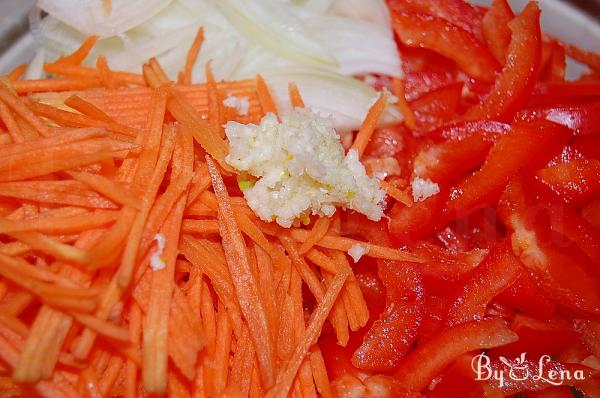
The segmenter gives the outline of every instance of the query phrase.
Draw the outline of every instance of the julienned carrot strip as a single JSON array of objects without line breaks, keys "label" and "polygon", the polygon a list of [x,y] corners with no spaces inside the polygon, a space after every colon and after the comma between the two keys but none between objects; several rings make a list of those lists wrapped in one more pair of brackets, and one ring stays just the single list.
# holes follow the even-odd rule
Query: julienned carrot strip
[{"label": "julienned carrot strip", "polygon": [[6,127],[10,136],[11,140],[15,143],[19,143],[25,141],[22,133],[12,113],[8,107],[4,102],[0,101],[0,118]]},{"label": "julienned carrot strip", "polygon": [[207,163],[215,194],[219,201],[219,210],[218,215],[222,243],[230,272],[242,313],[247,323],[254,345],[264,386],[271,386],[275,377],[275,354],[273,336],[269,329],[268,317],[263,304],[261,303],[259,289],[250,269],[247,250],[244,240],[235,218],[227,189],[220,174],[211,158],[207,155]]},{"label": "julienned carrot strip", "polygon": [[[366,325],[369,319],[369,311],[360,287],[354,274],[352,273],[347,280],[344,291],[344,303],[348,314],[355,313],[354,322],[348,324],[353,332]],[[350,267],[348,259],[344,253],[332,250],[330,253],[332,258],[338,265],[338,269]]]},{"label": "julienned carrot strip", "polygon": [[303,242],[301,246],[298,250],[300,254],[304,254],[309,250],[324,236],[325,236],[329,228],[331,221],[331,217],[319,217],[315,222],[312,229],[309,237]]},{"label": "julienned carrot strip", "polygon": [[225,133],[220,122],[220,105],[222,105],[220,100],[216,82],[211,67],[211,62],[207,62],[205,69],[206,81],[208,100],[208,122],[210,125],[212,130],[218,132],[221,139],[225,139]]},{"label": "julienned carrot strip", "polygon": [[35,219],[31,219],[15,221],[11,220],[0,220],[0,233],[6,233],[28,231],[34,231],[58,234],[66,234],[74,232],[79,232],[101,226],[115,221],[119,215],[119,212],[108,210],[98,210],[100,211],[91,212],[80,215],[76,215],[69,217],[49,217],[41,216]]},{"label": "julienned carrot strip", "polygon": [[211,234],[219,234],[219,224],[217,220],[203,220],[185,219],[182,224],[182,232],[185,233]]},{"label": "julienned carrot strip", "polygon": [[111,265],[118,259],[121,254],[127,238],[137,213],[134,208],[125,207],[121,211],[117,221],[103,234],[101,239],[98,244],[93,247],[89,252],[87,258],[87,264],[85,264],[88,269],[93,270]]},{"label": "julienned carrot strip", "polygon": [[241,332],[241,313],[238,302],[235,298],[235,291],[231,276],[228,271],[226,261],[222,253],[215,252],[213,247],[207,241],[194,239],[188,235],[183,235],[183,254],[194,265],[200,267],[202,271],[210,280],[219,298],[225,303],[227,303],[226,307],[230,315],[231,322],[236,333]]},{"label": "julienned carrot strip", "polygon": [[99,386],[100,392],[102,397],[106,397],[112,387],[115,383],[124,364],[123,358],[119,355],[113,355],[110,360],[108,365],[99,381]]},{"label": "julienned carrot strip", "polygon": [[152,57],[148,62],[150,66],[155,73],[159,80],[160,84],[166,84],[171,82],[169,81],[171,81],[162,67],[158,61],[155,57]]},{"label": "julienned carrot strip", "polygon": [[270,254],[272,251],[266,251],[257,245],[253,245],[253,247],[256,258],[258,277],[258,281],[269,319],[270,329],[273,335],[273,341],[276,341],[276,334],[279,327],[278,322],[278,312],[275,291],[275,286],[273,276],[273,266]]},{"label": "julienned carrot strip", "polygon": [[331,390],[330,383],[325,364],[320,348],[316,345],[311,348],[310,359],[310,363],[314,380],[315,385],[320,395],[324,398],[333,398],[333,394]]},{"label": "julienned carrot strip", "polygon": [[388,100],[388,96],[385,92],[381,92],[374,104],[370,108],[360,127],[353,143],[350,149],[355,149],[358,153],[359,157],[361,157],[365,150],[377,125],[387,106]]},{"label": "julienned carrot strip", "polygon": [[29,327],[17,317],[7,313],[0,312],[0,322],[13,331],[22,337],[26,337],[29,332]]},{"label": "julienned carrot strip", "polygon": [[129,285],[135,267],[145,222],[164,176],[175,145],[175,131],[173,127],[165,128],[162,146],[160,142],[163,135],[162,124],[157,122],[161,114],[164,118],[164,97],[158,92],[154,99],[154,110],[149,119],[148,126],[144,135],[147,143],[143,152],[139,159],[134,180],[134,193],[141,195],[142,208],[136,217],[127,241],[118,275],[118,282],[121,287],[125,287]]},{"label": "julienned carrot strip", "polygon": [[236,348],[232,363],[230,375],[228,382],[230,387],[234,387],[238,389],[242,396],[248,396],[250,386],[252,369],[254,357],[254,351],[247,327],[243,328],[241,337],[236,342]]},{"label": "julienned carrot strip", "polygon": [[212,371],[209,378],[211,383],[209,396],[219,396],[225,388],[227,383],[227,377],[229,365],[229,355],[231,346],[232,334],[231,322],[225,309],[225,305],[221,302],[219,302],[217,314],[217,326],[215,350],[214,356],[210,358]]},{"label": "julienned carrot strip", "polygon": [[395,97],[397,97],[397,107],[403,115],[405,124],[408,128],[412,129],[416,129],[416,123],[414,113],[410,107],[407,100],[406,100],[404,84],[400,78],[393,78],[392,83],[392,92]]},{"label": "julienned carrot strip", "polygon": [[56,108],[52,106],[38,102],[30,101],[29,104],[30,108],[38,115],[48,118],[65,127],[103,127],[110,131],[134,137],[138,135],[138,130],[118,123],[95,119],[89,116],[68,111]]},{"label": "julienned carrot strip", "polygon": [[67,173],[76,180],[81,182],[112,201],[129,207],[138,209],[139,205],[136,199],[131,192],[130,192],[120,184],[110,179],[98,174],[83,172],[68,171]]},{"label": "julienned carrot strip", "polygon": [[0,133],[0,145],[4,145],[13,142],[13,140],[9,134],[5,133]]},{"label": "julienned carrot strip", "polygon": [[192,84],[192,71],[194,64],[195,64],[201,48],[204,41],[204,27],[200,27],[197,33],[187,54],[186,59],[182,80],[182,84]]},{"label": "julienned carrot strip", "polygon": [[166,267],[155,271],[152,275],[152,292],[143,326],[144,331],[142,345],[144,361],[143,365],[143,381],[145,390],[151,393],[162,393],[167,389],[168,341],[168,322],[174,282],[175,261],[178,254],[178,246],[180,237],[181,223],[186,202],[185,198],[180,198],[166,220],[162,230],[166,241],[163,257]]},{"label": "julienned carrot strip", "polygon": [[111,123],[114,123],[114,120],[103,111],[93,104],[89,102],[74,94],[67,98],[64,102],[64,104],[72,108],[85,115],[93,118],[99,120]]},{"label": "julienned carrot strip", "polygon": [[[346,252],[355,244],[362,246],[368,249],[368,252],[364,254],[370,257],[401,261],[418,262],[416,263],[423,262],[422,259],[414,255],[403,250],[376,245],[366,242],[356,240],[349,238],[336,236],[326,235],[315,245],[330,249],[338,250]],[[298,229],[291,229],[290,234],[295,241],[303,242],[307,240],[310,235],[310,231]]]},{"label": "julienned carrot strip", "polygon": [[412,207],[413,203],[411,196],[405,191],[399,189],[394,185],[387,181],[383,180],[380,183],[380,187],[385,190],[388,195],[397,201],[404,204],[408,207]]},{"label": "julienned carrot strip", "polygon": [[279,114],[276,106],[269,89],[266,83],[261,75],[256,75],[256,88],[258,96],[259,101],[263,110],[263,114],[272,113],[276,115],[279,119]]},{"label": "julienned carrot strip", "polygon": [[342,269],[333,279],[322,301],[320,301],[311,316],[308,325],[301,343],[297,345],[293,355],[283,371],[278,377],[275,386],[267,393],[267,397],[272,398],[282,398],[286,397],[291,387],[299,368],[306,357],[309,353],[310,349],[317,341],[321,333],[322,328],[346,280],[350,273],[350,269]]},{"label": "julienned carrot strip", "polygon": [[[317,302],[323,300],[325,293],[325,289],[322,285],[319,279],[315,273],[300,255],[292,239],[284,236],[279,238],[291,258],[296,270],[307,285]],[[348,325],[347,317],[343,308],[337,305],[330,314],[330,320],[335,332],[339,343],[345,346],[349,338]]]},{"label": "julienned carrot strip", "polygon": [[209,289],[208,283],[202,277],[202,287],[200,311],[207,344],[207,351],[208,355],[213,355],[215,351],[216,327],[216,317],[212,295]]},{"label": "julienned carrot strip", "polygon": [[304,108],[305,105],[298,88],[296,84],[292,82],[291,81],[288,85],[288,90],[289,94],[290,102],[293,108]]},{"label": "julienned carrot strip", "polygon": [[98,76],[103,86],[109,89],[113,89],[119,87],[113,76],[108,64],[107,58],[101,55],[97,59],[96,64],[96,68],[98,71]]},{"label": "julienned carrot strip", "polygon": [[[44,69],[47,73],[71,77],[88,78],[99,78],[97,69],[76,65],[60,63],[56,63],[52,64],[45,64]],[[114,71],[113,74],[114,78],[123,83],[128,84],[132,84],[142,86],[146,85],[143,76],[135,73],[128,72]]]},{"label": "julienned carrot strip", "polygon": [[43,181],[18,181],[14,182],[0,183],[0,197],[9,197],[40,202],[41,203],[50,203],[102,209],[114,209],[118,207],[115,204],[95,192],[90,190],[83,184],[76,181],[64,180],[47,180]]},{"label": "julienned carrot strip", "polygon": [[34,128],[38,133],[44,137],[50,136],[50,130],[48,126],[29,109],[17,95],[13,94],[3,82],[0,82],[0,99],[18,115]]},{"label": "julienned carrot strip", "polygon": [[[142,315],[140,307],[132,300],[129,315],[129,330],[130,340],[133,345],[138,346],[140,345],[142,329]],[[138,366],[135,362],[128,358],[127,362],[125,388],[125,398],[136,398],[138,390],[137,380]]]},{"label": "julienned carrot strip", "polygon": [[223,166],[227,166],[225,162],[225,157],[228,152],[228,144],[220,137],[218,132],[213,130],[207,122],[201,118],[191,106],[188,101],[184,99],[182,95],[177,88],[171,88],[169,92],[168,108],[170,113],[181,123],[183,128],[191,133],[196,141],[202,146],[205,151],[213,157]]},{"label": "julienned carrot strip", "polygon": [[60,58],[54,63],[61,64],[66,64],[79,65],[85,60],[96,43],[99,37],[94,35],[88,37],[82,42],[81,46],[72,53],[66,56]]},{"label": "julienned carrot strip", "polygon": [[93,88],[98,88],[102,86],[100,80],[96,77],[57,77],[59,78],[54,78],[35,80],[18,80],[13,82],[14,89],[19,94],[37,93],[58,92],[64,91],[87,90]]},{"label": "julienned carrot strip", "polygon": [[600,56],[592,52],[586,51],[576,46],[572,45],[567,45],[566,50],[567,54],[572,58],[587,65],[596,72],[600,72]]},{"label": "julienned carrot strip", "polygon": [[27,64],[21,64],[16,67],[8,74],[8,78],[13,82],[19,80],[22,75],[24,74],[27,69]]},{"label": "julienned carrot strip", "polygon": [[149,64],[144,64],[142,67],[142,73],[144,78],[147,85],[152,88],[155,89],[159,88],[161,84],[160,78],[158,77],[156,73]]},{"label": "julienned carrot strip", "polygon": [[28,245],[32,249],[51,255],[57,259],[80,264],[84,263],[86,260],[88,255],[86,251],[76,247],[61,242],[50,237],[37,232],[17,232],[9,234],[9,235]]},{"label": "julienned carrot strip", "polygon": [[33,151],[42,151],[50,147],[58,146],[94,138],[106,137],[107,133],[105,129],[92,127],[93,128],[84,128],[70,129],[63,133],[59,133],[47,138],[43,138],[39,140],[19,143],[4,147],[0,147],[0,158],[4,159],[21,154],[21,155],[25,156],[35,157],[35,153],[31,156]]},{"label": "julienned carrot strip", "polygon": [[106,321],[98,319],[92,315],[71,312],[70,315],[74,317],[78,322],[87,327],[92,329],[101,335],[117,341],[129,341],[130,338],[128,329],[118,326]]}]

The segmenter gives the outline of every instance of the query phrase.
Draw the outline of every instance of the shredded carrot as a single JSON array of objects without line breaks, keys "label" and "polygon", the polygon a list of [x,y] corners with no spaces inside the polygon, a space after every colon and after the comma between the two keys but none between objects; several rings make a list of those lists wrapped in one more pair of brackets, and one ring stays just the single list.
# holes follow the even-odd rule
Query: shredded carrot
[{"label": "shredded carrot", "polygon": [[380,182],[381,188],[385,190],[388,195],[399,202],[402,203],[408,207],[412,207],[413,203],[411,196],[405,191],[401,190],[394,185],[387,181],[384,180]]},{"label": "shredded carrot", "polygon": [[200,27],[197,33],[187,54],[186,59],[184,70],[181,81],[182,84],[192,84],[192,70],[194,65],[196,61],[205,38],[204,33],[204,27]]},{"label": "shredded carrot", "polygon": [[105,15],[109,16],[112,12],[112,0],[102,0],[102,4]]},{"label": "shredded carrot", "polygon": [[380,93],[376,101],[370,108],[359,129],[351,148],[358,152],[359,157],[361,157],[365,150],[377,125],[387,106],[388,100],[388,96],[384,93]]},{"label": "shredded carrot", "polygon": [[292,82],[288,85],[289,96],[290,98],[290,104],[295,108],[304,108],[305,105],[298,88],[296,84]]},{"label": "shredded carrot", "polygon": [[221,176],[211,158],[207,155],[207,162],[214,190],[219,202],[219,215],[220,231],[229,269],[236,291],[242,313],[247,323],[254,344],[261,373],[261,378],[265,386],[271,386],[274,381],[274,350],[272,336],[268,329],[268,317],[261,302],[257,284],[249,268],[247,249],[234,215],[228,193]]},{"label": "shredded carrot", "polygon": [[205,71],[207,84],[208,104],[208,119],[212,130],[219,133],[220,138],[225,139],[225,133],[220,122],[220,118],[222,103],[219,97],[217,86],[211,67],[211,63],[209,61],[206,65]]},{"label": "shredded carrot", "polygon": [[310,319],[304,337],[301,342],[297,345],[293,355],[278,379],[274,387],[268,392],[267,397],[280,398],[286,397],[290,389],[298,371],[303,361],[309,353],[310,349],[316,342],[321,332],[323,326],[345,282],[351,271],[348,269],[342,269],[334,278],[328,288],[322,301],[319,302]]},{"label": "shredded carrot", "polygon": [[87,116],[110,123],[114,123],[114,120],[104,112],[93,104],[87,101],[76,95],[72,95],[64,101],[64,104],[74,109]]},{"label": "shredded carrot", "polygon": [[327,217],[319,217],[315,222],[311,230],[310,236],[304,241],[299,249],[299,254],[304,254],[314,246],[322,237],[326,235],[328,230],[331,223],[331,218]]},{"label": "shredded carrot", "polygon": [[19,80],[24,73],[25,73],[27,69],[27,65],[25,64],[21,64],[16,67],[8,74],[8,78],[13,82]]},{"label": "shredded carrot", "polygon": [[0,101],[0,118],[8,130],[9,137],[12,142],[19,143],[25,141],[24,137],[14,116],[11,111],[8,107],[4,102]]},{"label": "shredded carrot", "polygon": [[64,64],[79,65],[86,59],[96,43],[98,39],[98,36],[88,36],[83,42],[79,48],[72,53],[66,56],[59,58],[56,62],[57,64],[61,63]]},{"label": "shredded carrot", "polygon": [[49,127],[30,110],[17,95],[13,94],[9,88],[2,82],[0,82],[0,101],[2,101],[36,130],[41,136],[47,137],[50,135],[50,131]]},{"label": "shredded carrot", "polygon": [[[63,63],[55,63],[53,64],[45,64],[44,69],[47,73],[65,76],[66,77],[73,77],[93,79],[99,79],[99,73],[98,69],[78,65]],[[124,84],[132,84],[142,86],[146,85],[143,76],[130,72],[114,71],[113,76],[115,79]]]},{"label": "shredded carrot", "polygon": [[84,90],[101,87],[102,85],[100,81],[97,77],[59,77],[54,78],[35,80],[18,80],[13,82],[13,87],[18,94],[58,92],[65,91],[69,91]]},{"label": "shredded carrot", "polygon": [[279,117],[278,111],[272,96],[268,87],[261,75],[257,75],[256,80],[257,91],[260,104],[262,108],[264,114],[268,113],[272,113]]},{"label": "shredded carrot", "polygon": [[395,97],[397,97],[397,101],[398,101],[396,105],[402,114],[404,118],[404,122],[407,127],[414,130],[416,126],[415,116],[406,99],[404,85],[403,81],[399,78],[393,78],[392,83],[392,92]]}]

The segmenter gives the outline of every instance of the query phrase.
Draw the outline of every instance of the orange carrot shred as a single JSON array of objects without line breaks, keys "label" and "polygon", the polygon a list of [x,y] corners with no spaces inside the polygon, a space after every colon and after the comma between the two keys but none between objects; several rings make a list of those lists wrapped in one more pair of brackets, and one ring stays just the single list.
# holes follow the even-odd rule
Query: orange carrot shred
[{"label": "orange carrot shred", "polygon": [[246,246],[234,216],[229,195],[221,176],[211,158],[207,155],[207,162],[214,190],[219,202],[219,219],[222,242],[231,276],[236,290],[242,313],[248,324],[250,333],[254,344],[261,373],[261,378],[265,386],[271,386],[274,381],[274,350],[272,338],[272,334],[268,329],[268,317],[261,302],[258,287],[250,269]]},{"label": "orange carrot shred", "polygon": [[192,70],[194,65],[196,61],[205,38],[204,33],[204,27],[200,27],[197,33],[187,54],[186,59],[184,70],[180,83],[185,84],[192,84]]},{"label": "orange carrot shred", "polygon": [[326,235],[332,220],[330,217],[319,217],[315,222],[312,229],[309,237],[302,244],[298,251],[300,254],[304,254],[314,246],[322,237]]},{"label": "orange carrot shred", "polygon": [[379,121],[385,110],[388,102],[388,96],[384,93],[380,93],[377,99],[368,112],[359,129],[351,148],[358,152],[359,158],[363,154]]},{"label": "orange carrot shred", "polygon": [[290,104],[291,104],[293,108],[304,108],[305,105],[298,88],[296,84],[292,82],[290,82],[288,86],[289,95],[290,99]]},{"label": "orange carrot shred", "polygon": [[19,80],[23,74],[24,74],[27,69],[27,65],[25,64],[21,64],[16,67],[8,74],[8,78],[13,82]]},{"label": "orange carrot shred", "polygon": [[412,207],[413,203],[411,196],[405,191],[401,190],[394,185],[387,181],[384,180],[380,182],[381,188],[385,190],[388,195],[399,202],[402,203],[408,207]]},{"label": "orange carrot shred", "polygon": [[259,100],[264,114],[269,113],[274,113],[279,119],[279,114],[276,106],[272,96],[268,87],[266,83],[261,75],[257,75],[256,78],[257,91]]},{"label": "orange carrot shred", "polygon": [[88,36],[84,41],[79,48],[72,53],[66,56],[60,58],[54,63],[59,64],[67,64],[78,65],[82,63],[87,57],[95,45],[98,39],[98,36]]},{"label": "orange carrot shred", "polygon": [[408,128],[412,129],[416,128],[415,116],[406,99],[404,86],[403,81],[399,78],[393,78],[392,83],[392,91],[395,97],[397,97],[397,107],[403,115],[405,124]]},{"label": "orange carrot shred", "polygon": [[28,108],[19,97],[12,93],[10,89],[2,82],[0,82],[0,101],[2,101],[36,130],[41,135],[44,137],[48,137],[50,133],[49,127]]}]

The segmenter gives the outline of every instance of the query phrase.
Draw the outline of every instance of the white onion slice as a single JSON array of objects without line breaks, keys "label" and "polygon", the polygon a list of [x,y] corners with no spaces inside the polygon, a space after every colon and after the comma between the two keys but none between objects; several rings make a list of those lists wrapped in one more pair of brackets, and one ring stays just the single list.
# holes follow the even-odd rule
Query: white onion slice
[{"label": "white onion slice", "polygon": [[391,22],[389,10],[384,0],[371,0],[367,1],[363,0],[335,0],[332,9],[332,13],[335,15],[352,19],[367,21],[372,22],[387,29],[391,33]]},{"label": "white onion slice", "polygon": [[102,37],[107,37],[117,35],[126,31],[150,19],[170,4],[172,0],[112,0],[112,12],[107,15],[99,0],[38,0],[38,7],[57,19],[74,28],[85,35],[98,35]]},{"label": "white onion slice", "polygon": [[[290,110],[288,91],[288,82],[294,82],[298,87],[305,104],[324,115],[330,115],[334,117],[336,129],[343,131],[354,130],[358,129],[368,110],[377,94],[370,86],[356,79],[321,70],[297,69],[295,70],[271,71],[263,73],[279,109],[285,112]],[[396,107],[389,106],[382,118],[382,124],[394,123],[402,120],[402,116]]]}]

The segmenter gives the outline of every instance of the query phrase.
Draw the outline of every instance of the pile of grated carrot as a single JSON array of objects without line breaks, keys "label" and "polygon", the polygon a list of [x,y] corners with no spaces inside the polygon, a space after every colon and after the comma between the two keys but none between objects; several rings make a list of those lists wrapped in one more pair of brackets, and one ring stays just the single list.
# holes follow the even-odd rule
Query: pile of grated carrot
[{"label": "pile of grated carrot", "polygon": [[[225,121],[256,122],[267,112],[278,112],[266,84],[259,75],[255,80],[216,82],[207,66],[207,84],[191,85],[191,70],[202,45],[203,33],[200,29],[177,82],[171,82],[155,59],[148,61],[141,74],[112,71],[103,57],[99,57],[95,68],[81,66],[97,39],[89,37],[76,52],[44,66],[55,78],[21,81],[24,65],[0,79],[0,220],[0,396],[86,397],[135,396],[166,393],[174,397],[243,396],[296,397],[332,396],[324,363],[317,341],[328,320],[341,346],[347,343],[350,331],[363,327],[369,318],[368,309],[345,253],[356,243],[368,249],[369,257],[418,262],[410,253],[341,236],[339,214],[332,218],[313,218],[310,225],[286,229],[258,220],[235,186],[235,172],[224,161],[228,148],[223,128]],[[353,145],[362,152],[386,104],[384,95],[371,109]],[[242,118],[221,103],[227,95],[246,96],[250,101],[250,112]],[[164,238],[163,268],[150,266],[150,257],[157,252],[156,236]],[[294,106],[304,106],[299,90],[290,84],[290,100]],[[303,288],[314,296],[315,306],[304,303]]]}]

